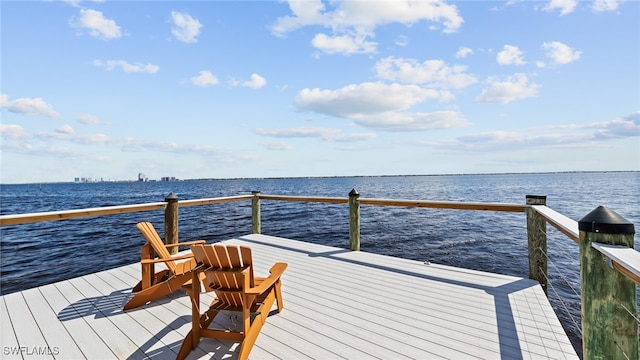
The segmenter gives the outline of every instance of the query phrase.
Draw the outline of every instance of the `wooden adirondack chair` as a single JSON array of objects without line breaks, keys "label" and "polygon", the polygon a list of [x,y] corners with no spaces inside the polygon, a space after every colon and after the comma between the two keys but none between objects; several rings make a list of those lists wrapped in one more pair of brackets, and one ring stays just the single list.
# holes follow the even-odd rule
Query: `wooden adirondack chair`
[{"label": "wooden adirondack chair", "polygon": [[[192,276],[191,270],[195,268],[197,264],[192,253],[172,257],[167,248],[178,246],[185,246],[197,244],[204,244],[205,240],[201,240],[172,244],[164,244],[158,233],[150,222],[141,222],[136,225],[147,241],[141,250],[142,280],[131,290],[136,294],[124,305],[124,310],[128,310],[145,304],[160,297],[165,296],[183,287],[190,292]],[[157,263],[164,263],[167,268],[156,273],[153,266]],[[177,262],[177,260],[186,260],[182,262]]]},{"label": "wooden adirondack chair", "polygon": [[[184,359],[198,344],[201,337],[216,338],[241,342],[238,359],[243,360],[247,358],[273,305],[277,300],[277,312],[282,311],[283,307],[280,278],[287,267],[286,263],[277,262],[270,268],[270,275],[266,278],[254,277],[251,251],[250,247],[218,244],[208,245],[192,245],[191,249],[199,265],[193,272],[192,290],[190,294],[192,305],[192,329],[188,334],[182,344],[177,359]],[[242,329],[208,329],[215,317],[223,310],[241,312]],[[203,280],[207,285],[204,290],[213,289],[217,295],[206,312],[200,315],[200,289],[195,286],[200,272],[207,277]]]}]

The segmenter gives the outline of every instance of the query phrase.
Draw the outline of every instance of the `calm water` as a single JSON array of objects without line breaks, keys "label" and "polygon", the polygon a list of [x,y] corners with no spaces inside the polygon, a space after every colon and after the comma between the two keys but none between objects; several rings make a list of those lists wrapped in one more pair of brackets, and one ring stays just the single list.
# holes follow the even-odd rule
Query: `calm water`
[{"label": "calm water", "polygon": [[[229,180],[161,182],[2,185],[0,190],[0,214],[13,214],[87,208],[163,201],[167,194],[174,192],[181,200],[250,194],[253,189],[265,194],[346,197],[352,188],[357,189],[362,198],[383,198],[483,202],[524,203],[526,194],[546,195],[549,207],[575,220],[580,219],[598,206],[605,205],[635,224],[637,230],[640,224],[640,172],[590,173],[366,177]],[[526,221],[524,213],[478,212],[454,210],[412,209],[363,205],[361,209],[361,249],[365,251],[479,270],[524,277],[528,276]],[[139,249],[144,240],[134,227],[138,221],[153,221],[162,235],[163,211],[152,211],[139,213],[12,226],[0,227],[1,271],[0,293],[4,294],[139,261]],[[262,233],[340,247],[348,247],[348,206],[310,203],[294,203],[263,200],[262,205]],[[551,281],[550,300],[575,345],[579,343],[580,306],[578,245],[549,226],[548,230],[549,274]],[[210,242],[251,233],[251,201],[180,209],[179,240],[205,239]],[[636,249],[640,245],[636,234]]]}]

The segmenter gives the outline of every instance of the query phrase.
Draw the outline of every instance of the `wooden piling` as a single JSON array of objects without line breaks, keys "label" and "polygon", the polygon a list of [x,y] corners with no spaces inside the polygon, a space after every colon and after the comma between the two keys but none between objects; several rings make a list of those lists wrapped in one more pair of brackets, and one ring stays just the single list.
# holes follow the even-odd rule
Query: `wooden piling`
[{"label": "wooden piling", "polygon": [[[172,192],[164,199],[167,204],[165,209],[164,226],[165,244],[175,244],[179,242],[178,233],[178,222],[179,206],[178,201],[179,199],[177,195]],[[169,253],[173,255],[177,254],[179,250],[177,246],[168,249]]]},{"label": "wooden piling", "polygon": [[582,300],[582,324],[583,354],[585,360],[598,359],[639,359],[639,347],[636,288],[635,283],[613,269],[608,258],[592,247],[592,243],[619,245],[634,248],[634,225],[616,213],[601,205],[578,222],[580,242],[580,269]]},{"label": "wooden piling", "polygon": [[354,187],[349,193],[349,238],[350,250],[355,251],[360,251],[360,207],[359,194]]},{"label": "wooden piling", "polygon": [[260,196],[260,191],[252,191],[253,198],[252,199],[252,234],[261,234],[261,208],[260,199],[259,194]]},{"label": "wooden piling", "polygon": [[538,281],[542,287],[546,295],[548,295],[548,269],[547,246],[547,231],[545,219],[529,206],[534,205],[546,205],[546,196],[542,195],[526,195],[526,205],[530,205],[525,208],[527,223],[528,253],[529,261],[529,278]]}]

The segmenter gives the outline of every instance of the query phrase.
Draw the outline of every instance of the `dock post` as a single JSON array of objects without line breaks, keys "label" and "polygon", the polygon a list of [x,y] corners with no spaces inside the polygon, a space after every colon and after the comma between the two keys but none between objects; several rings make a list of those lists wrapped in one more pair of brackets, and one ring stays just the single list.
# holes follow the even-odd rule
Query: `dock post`
[{"label": "dock post", "polygon": [[[178,201],[179,199],[177,195],[172,192],[164,198],[166,203],[167,201],[167,205],[165,209],[164,226],[165,244],[173,244],[178,243],[178,212],[179,214],[178,206],[179,208]],[[168,249],[170,254],[174,255],[178,253],[178,247],[172,247]]]},{"label": "dock post", "polygon": [[580,263],[583,353],[585,360],[598,359],[639,359],[639,346],[636,289],[635,283],[621,274],[612,267],[608,258],[591,246],[593,242],[604,244],[619,245],[633,248],[635,229],[633,224],[605,206],[599,206],[578,222],[580,245]]},{"label": "dock post", "polygon": [[359,194],[354,187],[349,193],[349,242],[351,251],[360,251],[360,209]]},{"label": "dock post", "polygon": [[252,199],[252,234],[261,234],[261,210],[260,199],[259,194],[260,196],[260,191],[252,191],[253,198]]},{"label": "dock post", "polygon": [[[547,246],[547,224],[544,218],[538,214],[535,210],[528,206],[525,211],[527,220],[528,253],[529,259],[529,278],[538,281],[542,287],[545,294],[548,295],[548,269]],[[546,205],[546,195],[526,195],[526,205]]]}]

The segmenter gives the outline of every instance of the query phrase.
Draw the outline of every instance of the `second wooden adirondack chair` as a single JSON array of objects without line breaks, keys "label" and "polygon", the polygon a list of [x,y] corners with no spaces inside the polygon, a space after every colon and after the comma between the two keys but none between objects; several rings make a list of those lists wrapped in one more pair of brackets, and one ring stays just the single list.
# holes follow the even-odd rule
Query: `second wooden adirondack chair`
[{"label": "second wooden adirondack chair", "polygon": [[[266,278],[254,277],[251,251],[250,247],[218,244],[208,245],[192,245],[191,249],[199,265],[193,272],[192,290],[190,294],[192,305],[192,329],[188,334],[182,344],[177,359],[184,359],[198,344],[201,337],[216,338],[241,342],[238,356],[238,360],[246,360],[275,301],[277,301],[277,312],[283,309],[280,278],[287,267],[286,263],[277,262],[270,268],[270,275]],[[209,328],[214,319],[222,311],[231,311],[240,313],[241,329],[213,329]],[[209,288],[216,292],[216,297],[204,313],[200,315],[200,288],[195,286],[200,273],[205,273],[205,290]]]},{"label": "second wooden adirondack chair", "polygon": [[[197,244],[204,244],[205,240],[201,240],[165,245],[153,225],[149,222],[141,222],[136,225],[147,241],[143,246],[141,252],[142,280],[131,290],[136,294],[124,305],[124,310],[127,310],[138,307],[158,298],[165,296],[184,287],[184,289],[190,291],[191,287],[190,285],[192,277],[191,270],[195,268],[197,264],[192,253],[172,257],[167,248],[178,246],[185,246]],[[156,273],[153,266],[158,263],[163,263],[167,268]],[[178,260],[186,260],[181,262]]]}]

